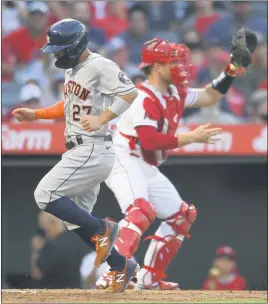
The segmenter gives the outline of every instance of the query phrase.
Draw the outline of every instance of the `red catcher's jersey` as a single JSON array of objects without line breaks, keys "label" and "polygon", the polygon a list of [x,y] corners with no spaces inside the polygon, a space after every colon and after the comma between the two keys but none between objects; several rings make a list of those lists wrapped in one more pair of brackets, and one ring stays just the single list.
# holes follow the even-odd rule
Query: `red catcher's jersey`
[{"label": "red catcher's jersey", "polygon": [[204,283],[203,284],[203,289],[206,290],[246,290],[247,286],[246,285],[246,280],[241,275],[237,274],[232,274],[227,282],[222,282],[219,280],[215,278],[213,279],[206,279]]},{"label": "red catcher's jersey", "polygon": [[167,158],[167,151],[148,151],[144,150],[138,139],[138,136],[135,128],[138,126],[152,126],[156,128],[158,132],[165,134],[175,134],[178,127],[179,121],[183,114],[185,106],[193,105],[196,101],[198,92],[197,89],[189,89],[184,92],[184,96],[180,95],[176,87],[172,85],[169,86],[170,96],[164,96],[146,80],[138,86],[138,96],[127,111],[122,115],[118,123],[118,129],[114,139],[114,143],[115,147],[118,152],[124,152],[134,156],[142,158],[146,162],[152,165],[157,166],[161,165]]}]

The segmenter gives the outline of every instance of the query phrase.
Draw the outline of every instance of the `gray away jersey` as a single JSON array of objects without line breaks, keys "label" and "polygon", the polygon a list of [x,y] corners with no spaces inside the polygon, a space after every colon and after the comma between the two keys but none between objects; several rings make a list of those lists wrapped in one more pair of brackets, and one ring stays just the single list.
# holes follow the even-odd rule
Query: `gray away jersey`
[{"label": "gray away jersey", "polygon": [[102,136],[107,135],[109,128],[109,124],[104,125],[100,130],[93,132],[86,132],[82,127],[80,123],[81,118],[86,115],[98,115],[101,113],[111,105],[116,94],[122,95],[130,93],[136,89],[131,81],[124,72],[120,70],[119,66],[111,60],[107,59],[96,53],[92,53],[85,61],[79,64],[75,68],[66,70],[64,89],[65,111],[66,122],[65,135],[67,137],[80,134],[87,136]]}]

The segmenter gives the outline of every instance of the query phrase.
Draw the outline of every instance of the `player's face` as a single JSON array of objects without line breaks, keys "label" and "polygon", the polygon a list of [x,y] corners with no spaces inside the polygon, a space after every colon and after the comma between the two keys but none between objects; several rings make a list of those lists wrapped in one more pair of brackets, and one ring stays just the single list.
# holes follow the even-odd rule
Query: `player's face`
[{"label": "player's face", "polygon": [[156,64],[156,69],[158,74],[160,78],[160,80],[161,80],[167,83],[167,84],[171,84],[172,82],[170,70],[170,64],[168,63],[164,63],[166,64]]},{"label": "player's face", "polygon": [[57,59],[59,59],[63,57],[64,53],[64,51],[61,51],[54,53],[54,57]]},{"label": "player's face", "polygon": [[214,262],[214,266],[220,270],[221,272],[225,274],[233,272],[236,266],[236,263],[234,261],[227,257],[217,257]]}]

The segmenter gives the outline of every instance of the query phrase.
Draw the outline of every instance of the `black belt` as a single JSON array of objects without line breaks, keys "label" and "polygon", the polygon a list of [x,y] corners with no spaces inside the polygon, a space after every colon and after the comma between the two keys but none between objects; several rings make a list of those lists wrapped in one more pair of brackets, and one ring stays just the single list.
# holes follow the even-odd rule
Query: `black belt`
[{"label": "black belt", "polygon": [[[67,150],[70,150],[79,145],[83,144],[83,139],[81,135],[77,135],[76,138],[76,142],[78,143],[76,143],[72,141],[65,142],[65,146]],[[97,138],[103,138],[105,142],[106,141],[112,141],[112,135],[108,135],[106,136],[92,136],[90,137]]]}]

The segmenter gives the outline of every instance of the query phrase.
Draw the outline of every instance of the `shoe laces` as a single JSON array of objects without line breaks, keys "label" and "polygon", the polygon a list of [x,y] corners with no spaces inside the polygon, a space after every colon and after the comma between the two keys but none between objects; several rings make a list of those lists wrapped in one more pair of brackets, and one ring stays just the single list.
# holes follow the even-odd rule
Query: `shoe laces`
[{"label": "shoe laces", "polygon": [[102,274],[102,279],[107,282],[109,288],[110,287],[111,287],[113,279],[113,275],[112,271],[109,271],[109,272]]},{"label": "shoe laces", "polygon": [[99,235],[95,235],[91,237],[91,241],[94,242],[95,246],[95,249],[97,253],[100,249],[99,238],[101,237]]},{"label": "shoe laces", "polygon": [[113,271],[110,271],[106,273],[106,279],[107,277],[112,279],[113,277]]}]

